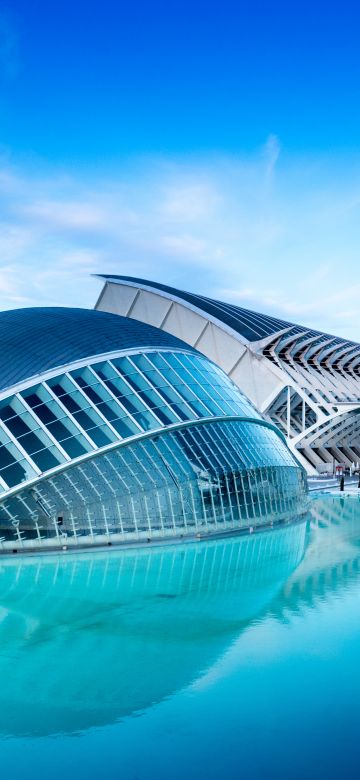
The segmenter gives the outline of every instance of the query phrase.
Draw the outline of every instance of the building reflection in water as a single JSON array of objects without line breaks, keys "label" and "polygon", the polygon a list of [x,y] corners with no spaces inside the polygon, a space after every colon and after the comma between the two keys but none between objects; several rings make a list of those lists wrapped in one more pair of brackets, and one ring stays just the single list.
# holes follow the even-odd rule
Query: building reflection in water
[{"label": "building reflection in water", "polygon": [[2,560],[0,566],[0,733],[4,735],[35,735],[73,733],[114,722],[127,715],[139,712],[197,680],[214,665],[252,622],[283,615],[284,610],[297,610],[306,600],[307,604],[342,586],[345,577],[359,576],[360,554],[360,505],[356,499],[340,504],[340,499],[314,500],[311,520],[290,523],[282,528],[249,536],[188,545],[92,554]]}]

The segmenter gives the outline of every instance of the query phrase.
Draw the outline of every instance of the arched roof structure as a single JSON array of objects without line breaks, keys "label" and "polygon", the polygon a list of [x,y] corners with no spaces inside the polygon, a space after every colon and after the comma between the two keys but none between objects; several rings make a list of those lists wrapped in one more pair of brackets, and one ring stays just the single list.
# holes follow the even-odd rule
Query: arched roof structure
[{"label": "arched roof structure", "polygon": [[288,323],[270,316],[247,310],[229,303],[219,301],[197,294],[186,292],[160,283],[128,276],[112,275],[113,276],[99,275],[100,278],[122,282],[136,282],[144,288],[149,287],[173,298],[177,298],[219,320],[232,329],[245,339],[249,341],[256,341],[291,325]]},{"label": "arched roof structure", "polygon": [[163,331],[136,321],[115,317],[111,314],[87,309],[59,307],[33,307],[0,312],[0,392],[20,382],[60,366],[64,366],[79,360],[128,348],[137,347],[183,347],[179,340]]},{"label": "arched roof structure", "polygon": [[305,477],[275,426],[262,418],[255,407],[218,366],[172,334],[137,320],[95,310],[43,308],[0,313],[0,550],[68,545],[149,540],[233,530],[279,520],[305,499]]},{"label": "arched roof structure", "polygon": [[310,474],[333,469],[334,464],[349,466],[360,461],[360,344],[230,304],[147,280],[121,275],[98,275],[105,284],[96,306],[97,310],[109,311],[154,325],[167,332],[179,337],[217,363],[253,402],[262,414],[281,428],[287,438],[289,445]]}]

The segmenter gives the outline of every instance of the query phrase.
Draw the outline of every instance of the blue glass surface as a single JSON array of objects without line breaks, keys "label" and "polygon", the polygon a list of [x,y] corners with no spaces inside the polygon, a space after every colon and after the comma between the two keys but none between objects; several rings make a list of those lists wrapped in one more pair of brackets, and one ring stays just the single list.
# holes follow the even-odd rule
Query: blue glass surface
[{"label": "blue glass surface", "polygon": [[205,543],[91,554],[1,559],[0,567],[0,750],[3,778],[161,778],[261,778],[286,779],[358,777],[358,723],[360,635],[359,622],[360,576],[360,502],[358,497],[327,497],[313,499],[310,519],[268,532]]}]

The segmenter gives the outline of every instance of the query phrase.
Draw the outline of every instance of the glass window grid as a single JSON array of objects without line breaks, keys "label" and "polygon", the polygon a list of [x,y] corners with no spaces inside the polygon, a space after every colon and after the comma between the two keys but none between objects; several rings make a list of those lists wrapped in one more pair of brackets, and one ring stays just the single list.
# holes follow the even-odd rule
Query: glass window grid
[{"label": "glass window grid", "polygon": [[[49,468],[56,466],[65,461],[66,459],[60,449],[54,447],[54,443],[44,428],[40,426],[38,421],[27,408],[22,398],[16,396],[9,402],[17,414],[16,418],[12,417],[7,419],[7,425],[19,444],[22,446],[26,453],[42,472],[41,463],[46,461],[46,452],[52,451],[48,459],[51,464]],[[16,435],[16,429],[19,425],[20,418],[22,433]]]},{"label": "glass window grid", "polygon": [[[85,505],[82,516],[79,509],[74,517],[72,512],[67,527],[72,535],[79,533],[103,532],[106,517],[106,527],[134,538],[154,534],[178,535],[194,528],[211,530],[220,527],[239,527],[254,524],[265,524],[269,522],[269,512],[296,510],[296,502],[301,496],[303,487],[298,466],[278,469],[271,466],[239,472],[231,469],[230,447],[223,447],[231,432],[237,442],[242,423],[205,423],[195,428],[183,429],[182,433],[192,431],[192,435],[200,434],[200,450],[202,439],[214,434],[226,452],[226,470],[208,483],[206,501],[196,479],[183,478],[176,464],[181,462],[183,448],[179,442],[180,432],[170,432],[156,438],[156,450],[152,439],[132,444],[125,452],[115,451],[98,459],[96,466],[96,481],[102,475],[106,482],[106,463],[114,481],[120,479],[124,487],[119,500],[108,502],[99,482],[94,482],[95,461],[90,461],[74,467],[73,477],[56,476],[50,482],[62,484],[61,492],[67,505],[72,506],[71,492],[81,496],[81,491],[78,487],[81,474],[84,478],[86,487],[82,487]],[[158,489],[158,479],[154,477],[154,463],[157,459],[158,449],[168,459],[169,447],[173,454],[171,465],[175,472],[177,486],[169,479],[167,473],[161,466],[161,457],[157,469],[158,478],[164,485]],[[103,511],[89,506],[88,491],[98,501],[99,491],[107,502],[107,510],[102,503]],[[202,467],[213,473],[215,461],[212,454],[202,454]],[[259,432],[260,447],[264,428],[257,425]],[[130,492],[142,489],[139,495]],[[129,490],[131,499],[124,499]],[[149,457],[142,457],[145,451]],[[265,495],[259,495],[261,489]]]},{"label": "glass window grid", "polygon": [[171,418],[170,412],[170,419],[164,418],[164,408],[160,418],[156,412],[159,406],[165,407],[164,403],[158,404],[158,397],[141,375],[133,364],[124,357],[116,362],[120,364],[121,361],[127,360],[126,366],[128,366],[129,375],[124,375],[119,367],[115,366],[118,376],[113,382],[115,386],[126,387],[131,394],[131,402],[139,408],[137,414],[145,415],[138,417],[148,426],[145,430],[156,429],[159,425],[170,424],[175,420]]},{"label": "glass window grid", "polygon": [[11,464],[3,468],[0,473],[2,478],[9,488],[15,487],[16,485],[20,484],[30,478],[36,476],[35,472],[31,470],[30,466],[26,460],[27,459],[22,459]]},{"label": "glass window grid", "polygon": [[170,386],[161,388],[160,392],[163,399],[166,403],[168,409],[169,408],[174,412],[175,416],[174,422],[177,421],[182,421],[180,422],[196,419],[194,412],[190,408],[181,397],[176,394],[171,392]]},{"label": "glass window grid", "polygon": [[26,408],[18,396],[15,395],[10,398],[4,399],[0,404],[0,419],[7,424],[7,423],[15,418],[20,418],[28,413]]},{"label": "glass window grid", "polygon": [[42,449],[32,453],[29,453],[32,459],[40,470],[42,473],[56,467],[66,461],[62,454],[59,450],[58,447],[52,444],[51,446]]},{"label": "glass window grid", "polygon": [[144,408],[137,397],[133,387],[130,383],[128,383],[118,370],[117,370],[112,362],[108,361],[107,363],[101,365],[101,369],[96,365],[93,366],[93,370],[110,390],[116,398],[120,399],[129,397],[133,399],[137,410]]},{"label": "glass window grid", "polygon": [[177,370],[176,365],[181,366],[183,378],[186,383],[204,385],[210,384],[215,387],[218,383],[218,377],[203,371],[197,361],[189,360],[187,355],[178,355],[174,353],[171,357],[170,364]]},{"label": "glass window grid", "polygon": [[233,409],[225,399],[217,392],[216,387],[206,383],[203,379],[201,384],[200,382],[200,378],[198,382],[196,376],[194,376],[192,382],[189,382],[190,388],[195,387],[199,397],[207,408],[209,413],[216,416],[233,413]]},{"label": "glass window grid", "polygon": [[127,436],[132,435],[149,429],[146,425],[141,425],[139,419],[135,419],[134,415],[126,409],[125,404],[121,402],[119,398],[115,396],[101,378],[87,370],[86,377],[90,375],[93,380],[92,385],[84,383],[83,375],[78,371],[72,373],[72,375],[83,391],[101,412],[104,416],[120,434],[123,438],[127,437],[122,434],[123,429],[132,429],[131,433],[127,433]]},{"label": "glass window grid", "polygon": [[[201,366],[200,360],[197,357],[188,355],[180,355],[175,354],[175,358],[178,362],[182,362],[188,372],[195,380],[199,382],[199,386],[205,394],[205,398],[210,400],[211,405],[215,404],[226,414],[244,414],[259,417],[258,413],[254,410],[226,376],[222,376],[212,371],[212,366],[210,363],[206,372]],[[230,405],[227,401],[231,401]],[[206,400],[207,404],[210,401]]]},{"label": "glass window grid", "polygon": [[[70,384],[73,380],[70,375],[66,384],[64,376],[54,378],[50,383],[54,385],[63,383],[64,396],[63,399],[61,393],[58,389],[58,399],[62,398],[60,405],[56,399],[52,398],[51,394],[47,394],[43,385],[38,385],[24,392],[24,399],[31,402],[31,420],[34,425],[33,429],[26,430],[18,436],[19,444],[23,438],[24,446],[26,441],[31,442],[25,448],[30,456],[41,452],[46,449],[54,453],[58,460],[60,450],[56,450],[49,439],[44,438],[45,434],[44,427],[49,431],[53,430],[54,437],[62,447],[67,439],[73,439],[80,435],[82,437],[82,431],[91,438],[91,430],[105,432],[105,437],[109,430],[107,423],[98,416],[98,410],[93,408],[90,404],[90,399],[85,399],[82,388],[74,385],[74,389],[71,388]],[[173,398],[180,398],[177,386],[175,389],[168,384],[168,379],[164,377],[159,366],[164,370],[169,371],[172,378],[174,381],[174,376],[178,376],[176,371],[172,370],[167,361],[170,353],[165,353],[165,357],[160,353],[148,353],[145,355],[137,356],[133,356],[134,359],[127,359],[126,366],[128,371],[132,370],[132,375],[137,378],[137,383],[134,383],[137,388],[136,398],[142,392],[142,388],[146,387],[146,392],[150,400],[149,405],[156,402],[160,404],[163,399],[161,395],[161,387],[157,387],[154,378],[158,381],[164,381],[164,392],[170,394],[164,400],[163,407],[157,406],[158,409],[164,408],[165,414],[171,406],[170,397],[174,404]],[[191,375],[190,370],[181,365],[181,360],[184,359],[184,365],[190,366],[197,360],[199,364],[202,359],[195,356],[179,355],[175,355],[174,365],[179,365],[179,370],[184,370],[184,376],[191,377],[195,387],[198,377],[194,369],[195,376]],[[78,409],[72,408],[74,419],[78,416],[77,424],[72,428],[68,428],[70,409],[66,409],[64,402],[68,397],[76,398],[79,400],[81,393],[81,400]],[[85,367],[85,369],[79,369],[78,372],[87,371],[88,385],[90,388],[90,379],[94,387],[96,383],[98,390],[102,380],[97,381],[96,375],[92,376],[89,368]],[[20,405],[16,411],[14,408],[14,415],[22,416],[25,426],[30,419],[28,409],[21,410]],[[54,415],[53,419],[42,420],[37,416],[46,407],[48,411]],[[228,409],[231,408],[232,413],[239,413],[238,409],[229,407],[226,409],[221,409],[217,404],[215,414],[221,414],[228,413]],[[40,444],[46,445],[36,450],[33,438],[33,433],[37,433],[41,438]],[[232,386],[225,388],[225,396],[236,395],[236,391]],[[202,366],[198,373],[204,377],[211,376],[211,371],[205,371]],[[179,401],[189,415],[189,401]],[[214,395],[217,394],[218,380],[214,381],[214,386],[210,390]],[[175,411],[175,416],[171,416],[171,421],[182,419],[180,414]],[[135,362],[135,358],[142,361],[142,368],[139,374],[139,369]],[[69,447],[68,457],[76,457],[76,454],[83,454],[79,452],[75,454]],[[182,383],[182,387],[180,388],[183,392],[191,389],[186,384]],[[113,373],[112,378],[116,381],[119,371],[113,369]],[[128,414],[122,409],[124,422],[128,422]],[[114,409],[118,414],[118,399],[114,400]],[[125,432],[127,436],[137,433],[138,429]],[[198,402],[191,390],[188,396]],[[168,418],[164,418],[160,422],[169,425]],[[105,446],[104,440],[94,445],[96,446]],[[270,445],[272,454],[274,450],[274,441]],[[66,430],[57,424],[64,422]],[[150,370],[147,377],[145,370],[148,366]],[[151,406],[147,411],[151,419]],[[89,416],[83,414],[86,408]],[[139,376],[143,379],[143,384],[139,381]],[[205,412],[205,416],[208,416],[209,408]],[[157,358],[157,366],[154,358],[154,354]],[[140,426],[144,428],[144,424],[140,422]],[[114,441],[114,433],[112,433],[112,440]],[[225,377],[221,376],[223,383]],[[38,398],[33,398],[36,393]],[[99,425],[95,422],[99,419]],[[40,463],[38,467],[42,471]],[[62,403],[65,408],[62,410]],[[87,444],[89,445],[88,439],[86,439]],[[169,357],[174,357],[171,353]],[[204,415],[203,407],[201,411]],[[214,414],[214,410],[209,412]],[[109,393],[108,398],[112,397]],[[221,402],[220,395],[218,400]],[[18,399],[17,404],[21,403]]]},{"label": "glass window grid", "polygon": [[2,421],[0,424],[0,473],[2,478],[8,487],[13,487],[16,483],[17,478],[20,483],[27,479],[37,476],[40,472],[33,458],[28,455],[26,451]]},{"label": "glass window grid", "polygon": [[[57,432],[55,438],[60,442],[65,441],[65,449],[70,456],[74,457],[73,453],[83,454],[80,450],[85,448],[85,452],[93,450],[96,446],[84,427],[81,427],[75,417],[62,401],[55,394],[51,387],[44,381],[44,386],[51,397],[55,400],[59,408],[66,414],[67,424],[63,425],[63,419],[58,422],[54,421],[48,424],[48,430]],[[71,438],[64,434],[64,426],[70,434]]]},{"label": "glass window grid", "polygon": [[[159,365],[164,371],[164,365],[166,365],[166,359],[169,353],[165,353],[165,360],[163,359],[164,353],[147,353],[146,355],[134,356],[131,358],[122,359],[122,368],[134,377],[137,369],[136,361],[141,358],[142,369],[146,369],[147,365],[155,355],[154,366],[157,373],[160,374]],[[213,405],[212,413],[221,414],[239,414],[239,398],[236,396],[237,392],[235,386],[228,381],[226,391],[226,395],[233,397],[236,402],[235,404],[231,403],[224,405],[224,401],[214,388],[209,388],[209,392],[215,393],[220,402],[214,407]],[[138,382],[135,386],[138,392],[141,392],[140,388],[145,386]],[[170,375],[173,382],[175,381],[175,376],[176,372],[172,372],[170,367]],[[210,409],[204,410],[203,406],[200,411],[207,416]],[[212,401],[210,395],[206,392],[206,400],[210,399],[210,404]],[[182,355],[179,357],[189,359],[189,356]],[[248,406],[250,413],[253,413],[253,409]],[[146,375],[146,371],[142,371],[144,379]],[[210,370],[206,373],[210,376]],[[224,384],[224,376],[221,377]],[[217,379],[216,384],[221,380]],[[145,380],[149,381],[148,376]],[[241,413],[245,410],[240,409]],[[194,360],[194,356],[190,357]],[[175,356],[179,359],[178,355]],[[116,361],[114,361],[116,367]],[[199,413],[199,407],[197,409]]]},{"label": "glass window grid", "polygon": [[[220,473],[223,465],[216,451],[215,442],[211,442],[211,443],[210,447],[206,435],[206,430],[199,430],[196,434],[199,442],[200,448],[200,461],[204,461],[204,458],[210,462],[212,462],[214,474]],[[190,430],[189,435],[189,440],[191,440],[194,447],[195,440],[195,436],[194,432]],[[213,444],[215,446],[211,446]]]},{"label": "glass window grid", "polygon": [[147,355],[136,355],[131,358],[137,366],[136,358],[143,358],[141,365],[143,373],[147,380],[165,400],[170,407],[175,411],[180,420],[196,419],[198,415],[194,413],[194,411],[179,392],[176,386],[170,384],[164,374],[151,363]]},{"label": "glass window grid", "polygon": [[[196,393],[186,384],[184,382],[179,375],[169,364],[163,354],[161,356],[156,352],[155,355],[151,355],[151,359],[154,358],[154,363],[164,375],[177,392],[185,401],[195,413],[196,418],[209,416],[209,410]],[[166,357],[168,357],[168,353],[166,353]]]},{"label": "glass window grid", "polygon": [[68,413],[50,393],[44,384],[22,392],[20,396],[31,410],[32,413],[39,426],[49,430],[49,425],[55,422],[66,423],[69,418]]},{"label": "glass window grid", "polygon": [[[138,365],[129,358],[128,363],[132,365],[134,369],[131,379],[132,383],[138,384],[138,393],[143,400],[156,411],[162,422],[169,424],[180,421],[185,418],[176,412],[171,402],[161,394],[155,384],[150,382],[148,375],[140,369]],[[165,414],[165,419],[161,416]],[[150,404],[148,401],[150,398]]]},{"label": "glass window grid", "polygon": [[232,411],[226,408],[226,404],[224,404],[224,411],[214,398],[215,392],[214,388],[206,384],[200,372],[195,369],[191,372],[186,367],[176,353],[166,354],[170,364],[178,374],[183,383],[195,393],[194,387],[196,390],[196,396],[201,399],[202,402],[206,408],[208,414],[218,416],[231,412]]},{"label": "glass window grid", "polygon": [[78,388],[68,375],[62,375],[51,380],[47,383],[77,423],[90,437],[96,446],[104,446],[115,441],[119,438],[115,432],[107,424],[105,419],[100,415],[98,410],[92,406],[87,396],[82,394],[79,387]]},{"label": "glass window grid", "polygon": [[8,486],[12,487],[17,484],[16,479],[10,478],[12,474],[18,474],[19,478],[19,482],[36,477],[37,473],[29,461],[17,446],[8,438],[1,429],[0,434],[1,447],[0,445],[0,473],[1,477]]},{"label": "glass window grid", "polygon": [[10,441],[0,447],[0,470],[5,467],[12,464],[20,461],[24,457],[12,442]]},{"label": "glass window grid", "polygon": [[[53,446],[54,442],[45,429],[27,407],[22,398],[18,396],[15,396],[7,400],[6,405],[12,410],[13,416],[6,416],[5,424],[8,428],[16,440],[22,446],[26,453],[40,469],[38,461],[43,459],[44,455],[39,455]],[[59,448],[56,456],[57,460],[57,464],[61,463],[66,459]],[[16,429],[20,423],[24,432],[16,434]],[[35,435],[38,441],[38,447],[35,443]]]},{"label": "glass window grid", "polygon": [[[154,410],[162,423],[166,425],[180,421],[194,418],[193,413],[191,418],[181,397],[175,394],[175,399],[179,398],[179,404],[175,403],[169,398],[169,394],[166,395],[167,391],[162,392],[153,380],[151,385],[147,375],[139,373],[138,367],[134,365],[134,370],[131,377],[135,390],[142,399],[150,408]],[[173,389],[163,380],[164,388]],[[137,386],[134,380],[135,376],[141,380]],[[116,365],[117,361],[114,361],[114,367],[119,370]],[[151,364],[148,365],[152,368]]]},{"label": "glass window grid", "polygon": [[237,405],[242,407],[242,412],[260,419],[260,416],[257,410],[249,400],[243,394],[230,378],[226,376],[221,368],[208,361],[201,356],[187,354],[181,356],[187,366],[196,366],[207,380],[207,384],[213,385],[221,388],[221,393],[218,389],[220,396],[224,395],[231,398],[236,401]]},{"label": "glass window grid", "polygon": [[[59,444],[70,458],[77,457],[90,451],[93,447],[86,436],[76,425],[67,411],[61,404],[51,393],[52,392],[43,384],[22,392],[21,395],[31,408],[36,420],[41,424],[45,426],[57,444]],[[42,403],[36,403],[39,398]]]},{"label": "glass window grid", "polygon": [[[118,408],[122,411],[123,417],[117,418],[116,427],[112,424],[108,418],[103,414],[101,401],[96,405],[92,399],[88,397],[80,386],[75,385],[75,380],[68,374],[70,380],[75,386],[78,392],[84,397],[84,401],[90,405],[99,416],[107,427],[115,437],[115,439],[121,439],[131,435],[137,432],[137,427],[130,415],[126,415],[125,409],[114,399],[113,400],[105,386],[104,389],[106,398],[110,398],[109,404],[111,403],[112,407],[109,406],[103,407],[109,410],[111,417],[111,409]],[[101,386],[101,380],[98,384]],[[97,400],[99,400],[99,396],[97,396]]]}]

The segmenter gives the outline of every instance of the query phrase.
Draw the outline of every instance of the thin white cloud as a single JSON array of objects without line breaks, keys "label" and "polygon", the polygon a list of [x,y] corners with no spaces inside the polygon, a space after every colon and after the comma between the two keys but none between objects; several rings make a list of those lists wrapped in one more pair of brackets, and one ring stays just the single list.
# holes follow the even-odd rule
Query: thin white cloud
[{"label": "thin white cloud", "polygon": [[200,239],[188,234],[182,235],[171,235],[163,236],[160,240],[164,249],[172,254],[184,257],[191,256],[197,258],[203,257],[206,252],[206,241]]},{"label": "thin white cloud", "polygon": [[275,168],[280,155],[280,144],[279,140],[277,136],[272,134],[268,138],[263,148],[263,152],[265,160],[265,176],[269,183],[272,178],[275,170]]},{"label": "thin white cloud", "polygon": [[360,323],[356,312],[360,291],[359,257],[360,251],[360,161],[353,158],[334,172],[333,161],[296,160],[284,155],[279,163],[280,142],[273,136],[256,154],[239,157],[210,156],[206,159],[156,160],[119,166],[109,173],[46,170],[43,164],[37,171],[0,161],[0,308],[7,308],[30,303],[93,306],[100,284],[90,277],[92,273],[122,273],[152,278],[278,316],[360,340]]},{"label": "thin white cloud", "polygon": [[30,219],[37,220],[44,225],[46,223],[50,226],[74,229],[97,229],[107,223],[106,216],[102,209],[90,203],[82,202],[68,202],[45,200],[32,202],[24,206],[23,211],[24,216]]},{"label": "thin white cloud", "polygon": [[184,184],[180,182],[176,182],[168,186],[164,196],[164,200],[160,203],[159,214],[166,218],[176,221],[189,223],[211,217],[219,201],[219,194],[214,186],[211,183],[205,184],[193,182],[189,184]]}]

